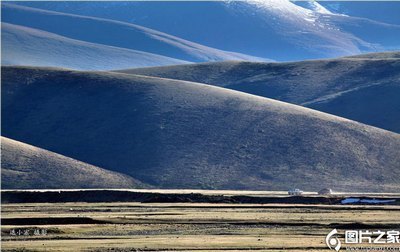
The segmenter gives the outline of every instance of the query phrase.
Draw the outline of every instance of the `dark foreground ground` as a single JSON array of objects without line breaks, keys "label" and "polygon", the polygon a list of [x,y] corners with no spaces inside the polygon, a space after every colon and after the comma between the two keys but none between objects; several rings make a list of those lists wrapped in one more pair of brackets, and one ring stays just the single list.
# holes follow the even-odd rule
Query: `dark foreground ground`
[{"label": "dark foreground ground", "polygon": [[[352,195],[352,199],[369,199],[369,205],[361,202],[355,204],[342,204],[340,200],[349,199],[350,195],[319,196],[309,193],[302,197],[288,197],[282,192],[266,193],[256,192],[251,193],[229,191],[221,192],[206,191],[193,193],[173,191],[127,191],[90,190],[86,191],[66,191],[56,192],[50,191],[34,192],[2,191],[2,251],[239,251],[243,250],[264,251],[330,251],[325,244],[325,237],[335,227],[339,232],[339,239],[343,239],[344,230],[398,230],[400,226],[400,209],[398,196],[393,195]],[[103,202],[98,202],[99,195],[103,195]],[[400,244],[391,244],[395,247]]]},{"label": "dark foreground ground", "polygon": [[100,189],[52,190],[3,190],[1,193],[1,199],[2,203],[53,203],[76,202],[130,202],[153,203],[225,203],[248,204],[313,204],[336,205],[346,204],[359,205],[400,205],[400,194],[392,193],[381,194],[375,193],[335,193],[331,195],[319,195],[314,192],[306,192],[300,196],[289,196],[286,192],[280,191],[247,191],[209,190],[139,190]]}]

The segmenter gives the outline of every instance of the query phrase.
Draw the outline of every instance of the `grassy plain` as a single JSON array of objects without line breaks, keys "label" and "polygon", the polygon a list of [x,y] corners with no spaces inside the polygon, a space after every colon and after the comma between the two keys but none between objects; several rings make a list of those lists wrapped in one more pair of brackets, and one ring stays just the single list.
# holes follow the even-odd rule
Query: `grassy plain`
[{"label": "grassy plain", "polygon": [[[339,206],[319,205],[233,204],[176,203],[41,203],[25,203],[21,204],[2,204],[2,251],[175,251],[239,251],[243,250],[272,251],[328,251],[325,242],[325,235],[336,227],[341,235],[348,229],[392,230],[400,226],[400,206]],[[47,229],[47,235],[11,236],[10,229],[21,230]]]}]

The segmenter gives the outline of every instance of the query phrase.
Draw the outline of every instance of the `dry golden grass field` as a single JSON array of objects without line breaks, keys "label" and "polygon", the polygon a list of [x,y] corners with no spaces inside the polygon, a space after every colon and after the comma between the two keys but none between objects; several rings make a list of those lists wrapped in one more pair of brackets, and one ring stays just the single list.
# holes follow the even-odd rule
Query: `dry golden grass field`
[{"label": "dry golden grass field", "polygon": [[[265,251],[330,251],[325,244],[325,237],[334,227],[340,232],[349,229],[391,230],[400,227],[400,206],[350,206],[275,204],[220,204],[198,203],[20,203],[16,204],[2,204],[2,251],[240,251],[244,250]],[[11,231],[30,231],[29,235],[12,235]],[[33,235],[34,230],[46,230],[47,234]]]}]

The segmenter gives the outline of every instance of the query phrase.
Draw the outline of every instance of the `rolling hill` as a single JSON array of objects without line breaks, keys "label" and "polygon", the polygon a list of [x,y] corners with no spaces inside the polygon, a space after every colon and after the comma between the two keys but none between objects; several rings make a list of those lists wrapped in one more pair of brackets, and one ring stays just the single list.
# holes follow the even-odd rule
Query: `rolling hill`
[{"label": "rolling hill", "polygon": [[183,81],[118,73],[92,72],[79,72],[46,68],[2,67],[2,117],[8,119],[2,121],[2,135],[100,167],[133,176],[143,182],[159,188],[200,188],[285,190],[296,185],[306,190],[317,190],[323,187],[331,187],[337,190],[360,191],[399,191],[400,135],[345,119],[291,104],[218,87]]},{"label": "rolling hill", "polygon": [[194,62],[230,60],[266,61],[264,59],[234,52],[228,52],[205,46],[189,41],[164,33],[134,24],[106,19],[75,15],[37,9],[10,4],[6,3],[2,3],[2,22],[28,27],[45,31],[73,39],[93,43],[140,51],[164,56],[176,59]]},{"label": "rolling hill", "polygon": [[311,108],[364,123],[392,131],[400,133],[400,120],[398,113],[400,105],[400,63],[397,51],[380,54],[367,54],[349,58],[281,63],[224,62],[150,68],[123,70],[121,72],[197,82],[215,85],[252,94],[279,100]]},{"label": "rolling hill", "polygon": [[29,145],[3,137],[1,137],[1,141],[2,185],[2,189],[30,189],[53,188],[57,189],[84,188],[144,188],[144,184],[127,176],[99,168],[70,158]]},{"label": "rolling hill", "polygon": [[[256,0],[252,1],[177,1],[173,2],[153,1],[113,2],[67,2],[63,1],[53,2],[44,1],[36,2],[20,2],[19,4],[51,10],[89,16],[93,16],[137,24],[205,45],[225,50],[238,52],[266,58],[271,58],[278,61],[287,61],[344,56],[370,52],[400,49],[400,23],[397,22],[400,9],[400,3],[384,1],[376,2],[330,2],[275,0]],[[336,11],[331,6],[346,6]]]},{"label": "rolling hill", "polygon": [[183,64],[188,62],[139,51],[96,44],[75,40],[39,30],[21,26],[9,24],[2,22],[2,65],[19,65],[59,67],[80,70],[108,70],[135,67],[157,66]]},{"label": "rolling hill", "polygon": [[386,51],[388,52],[374,53],[361,54],[359,55],[349,56],[346,58],[350,58],[369,59],[400,59],[400,51]]}]

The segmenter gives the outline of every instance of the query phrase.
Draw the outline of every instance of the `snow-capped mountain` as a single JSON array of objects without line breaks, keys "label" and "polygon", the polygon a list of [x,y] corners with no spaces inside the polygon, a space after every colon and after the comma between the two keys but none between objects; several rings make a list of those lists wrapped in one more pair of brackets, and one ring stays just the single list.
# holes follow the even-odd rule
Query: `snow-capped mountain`
[{"label": "snow-capped mountain", "polygon": [[[336,11],[327,4],[313,1],[303,2],[291,2],[287,0],[253,0],[251,1],[197,2],[97,2],[60,2],[20,3],[41,8],[83,15],[94,16],[128,22],[158,30],[185,39],[209,46],[229,51],[233,51],[265,58],[270,58],[281,61],[345,56],[368,52],[375,52],[389,50],[395,50],[400,48],[400,26],[370,19],[365,15],[358,17]],[[391,8],[400,11],[400,3],[391,3]],[[382,2],[382,9],[388,3]],[[380,8],[374,5],[373,11]],[[360,6],[367,6],[360,2]]]}]

